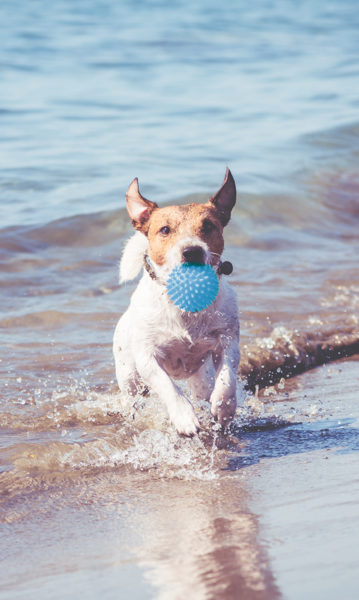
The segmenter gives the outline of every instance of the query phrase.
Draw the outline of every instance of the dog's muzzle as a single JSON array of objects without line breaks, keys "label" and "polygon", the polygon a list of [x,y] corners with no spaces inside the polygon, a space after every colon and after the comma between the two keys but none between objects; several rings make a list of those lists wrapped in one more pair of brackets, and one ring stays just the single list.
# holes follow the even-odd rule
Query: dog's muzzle
[{"label": "dog's muzzle", "polygon": [[204,249],[200,246],[193,245],[195,246],[187,246],[182,250],[182,254],[183,262],[188,263],[205,264],[205,253]]}]

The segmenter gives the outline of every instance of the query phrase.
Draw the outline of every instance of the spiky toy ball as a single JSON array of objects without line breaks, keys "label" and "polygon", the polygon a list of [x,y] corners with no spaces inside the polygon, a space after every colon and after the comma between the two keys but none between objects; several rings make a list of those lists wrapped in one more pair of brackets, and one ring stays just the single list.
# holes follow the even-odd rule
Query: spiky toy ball
[{"label": "spiky toy ball", "polygon": [[218,293],[219,285],[218,278],[212,266],[207,264],[184,263],[175,267],[172,271],[167,282],[167,289],[168,295],[172,302],[179,308],[188,312],[198,312],[208,307],[215,299]]}]

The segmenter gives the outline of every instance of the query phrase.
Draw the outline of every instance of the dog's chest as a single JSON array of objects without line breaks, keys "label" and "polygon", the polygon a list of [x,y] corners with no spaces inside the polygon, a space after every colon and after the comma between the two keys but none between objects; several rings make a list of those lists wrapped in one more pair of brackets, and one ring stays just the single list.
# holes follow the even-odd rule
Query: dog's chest
[{"label": "dog's chest", "polygon": [[220,328],[217,323],[212,323],[210,327],[207,323],[202,323],[199,321],[188,327],[182,326],[178,323],[170,330],[158,340],[159,342],[158,346],[159,354],[158,358],[162,365],[169,375],[177,379],[186,379],[196,372],[203,364],[210,353],[215,351],[218,345],[221,332]]}]

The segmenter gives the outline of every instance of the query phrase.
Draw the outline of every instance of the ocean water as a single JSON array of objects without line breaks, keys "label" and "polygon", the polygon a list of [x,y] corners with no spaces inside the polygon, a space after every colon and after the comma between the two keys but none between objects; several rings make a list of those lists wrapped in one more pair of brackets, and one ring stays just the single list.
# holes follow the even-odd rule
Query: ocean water
[{"label": "ocean water", "polygon": [[[261,598],[356,598],[357,583],[358,486],[356,468],[358,447],[359,257],[359,15],[355,1],[265,1],[251,5],[231,0],[222,5],[212,1],[80,1],[3,0],[0,7],[0,383],[1,599],[114,598]],[[118,285],[118,263],[124,243],[132,231],[124,203],[127,186],[136,175],[144,195],[157,203],[203,202],[220,187],[228,163],[237,183],[237,203],[226,231],[225,258],[233,262],[234,271],[229,279],[239,298],[242,360],[239,377],[247,387],[230,430],[223,434],[211,420],[206,406],[196,407],[203,429],[194,440],[178,438],[156,398],[139,399],[132,409],[123,412],[115,381],[111,347],[113,331],[136,284]]]}]

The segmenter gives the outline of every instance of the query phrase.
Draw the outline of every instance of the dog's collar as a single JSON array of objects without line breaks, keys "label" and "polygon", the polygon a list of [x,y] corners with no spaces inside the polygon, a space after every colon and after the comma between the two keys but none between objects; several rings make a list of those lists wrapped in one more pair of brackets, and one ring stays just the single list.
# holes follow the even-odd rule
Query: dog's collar
[{"label": "dog's collar", "polygon": [[[216,271],[218,276],[222,275],[230,275],[233,270],[233,266],[231,262],[227,261],[220,261],[216,266]],[[150,262],[148,254],[144,254],[144,267],[147,272],[151,278],[153,280],[164,285],[166,284],[159,279],[154,270]]]},{"label": "dog's collar", "polygon": [[151,278],[152,279],[156,281],[160,281],[159,280],[152,266],[149,261],[150,260],[148,254],[144,254],[144,267],[147,272]]}]

